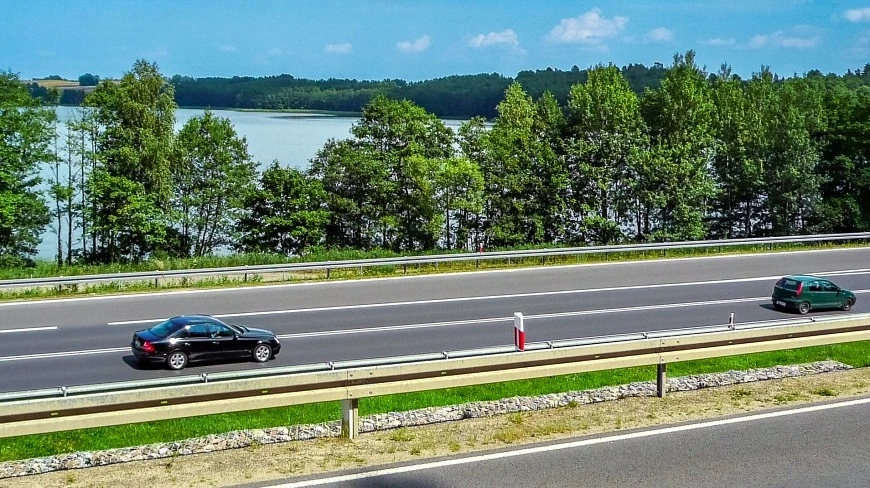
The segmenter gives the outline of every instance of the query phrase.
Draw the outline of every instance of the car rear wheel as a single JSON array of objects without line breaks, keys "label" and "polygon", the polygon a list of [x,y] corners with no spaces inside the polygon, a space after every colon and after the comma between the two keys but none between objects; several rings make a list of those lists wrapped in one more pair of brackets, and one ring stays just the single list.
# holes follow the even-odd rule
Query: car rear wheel
[{"label": "car rear wheel", "polygon": [[851,310],[853,303],[851,299],[845,299],[841,307],[843,311],[847,311]]},{"label": "car rear wheel", "polygon": [[187,365],[188,361],[188,355],[181,351],[173,351],[167,356],[166,363],[167,367],[172,370],[181,370]]},{"label": "car rear wheel", "polygon": [[798,312],[803,315],[804,315],[808,313],[810,309],[810,304],[807,302],[801,302],[798,307]]},{"label": "car rear wheel", "polygon": [[265,362],[269,360],[272,356],[272,351],[271,347],[267,344],[259,344],[252,350],[252,356],[255,362]]}]

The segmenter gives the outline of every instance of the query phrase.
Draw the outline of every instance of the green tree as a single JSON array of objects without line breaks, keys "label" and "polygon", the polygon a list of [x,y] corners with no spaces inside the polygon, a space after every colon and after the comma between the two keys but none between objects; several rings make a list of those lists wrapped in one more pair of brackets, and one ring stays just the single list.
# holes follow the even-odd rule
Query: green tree
[{"label": "green tree", "polygon": [[181,240],[181,247],[187,255],[200,256],[211,254],[219,247],[228,244],[232,227],[239,217],[244,205],[242,198],[255,184],[256,166],[248,153],[246,139],[238,137],[230,121],[214,115],[209,109],[201,116],[193,117],[186,123],[175,139],[177,160],[174,175],[176,193],[174,199],[174,207],[180,219],[178,226]]},{"label": "green tree", "polygon": [[723,238],[752,237],[756,234],[755,226],[763,217],[764,170],[767,140],[766,116],[771,108],[771,76],[766,67],[745,86],[738,76],[732,75],[729,67],[724,65],[713,83],[712,94],[716,109],[713,118],[716,141],[716,150],[713,162],[714,175],[717,187],[713,207],[715,217],[711,226],[712,235]]},{"label": "green tree", "polygon": [[237,228],[239,238],[234,247],[241,252],[263,252],[278,253],[290,256],[303,254],[310,247],[320,245],[324,242],[326,226],[330,219],[325,203],[327,199],[320,181],[310,177],[295,168],[283,168],[275,161],[261,176],[257,188],[246,193],[244,199],[244,206],[248,209],[239,222]]},{"label": "green tree", "polygon": [[556,241],[562,239],[565,216],[565,190],[567,186],[567,170],[556,149],[559,143],[557,135],[563,123],[563,115],[551,95],[545,95],[536,104],[519,83],[512,83],[506,91],[504,100],[496,107],[499,114],[490,131],[481,139],[485,150],[480,163],[485,183],[485,232],[489,245],[508,246]]},{"label": "green tree", "polygon": [[706,235],[705,219],[715,190],[709,170],[714,154],[714,143],[712,119],[714,107],[705,73],[695,62],[693,50],[683,55],[675,55],[673,64],[668,70],[659,88],[648,92],[643,100],[642,108],[650,132],[652,145],[647,166],[641,173],[645,188],[642,204],[651,211],[645,218],[644,233],[655,239],[699,239]]},{"label": "green tree", "polygon": [[836,80],[829,87],[825,104],[829,113],[829,127],[818,171],[823,180],[820,188],[821,194],[818,216],[820,232],[855,232],[870,229],[870,87],[848,88],[842,81]]},{"label": "green tree", "polygon": [[775,107],[770,116],[770,157],[765,170],[765,175],[769,225],[773,235],[789,235],[807,231],[815,216],[821,182],[816,170],[820,159],[820,146],[813,136],[821,128],[823,91],[817,82],[805,79],[793,78],[785,81],[779,89]]},{"label": "green tree", "polygon": [[361,120],[352,127],[355,149],[373,159],[387,171],[387,180],[378,186],[386,190],[391,198],[384,200],[387,206],[381,216],[381,246],[397,251],[432,249],[436,247],[441,227],[441,217],[435,201],[435,179],[440,162],[453,156],[454,150],[452,146],[454,134],[441,120],[409,101],[395,101],[379,95],[364,109]]},{"label": "green tree", "polygon": [[[135,185],[124,185],[124,188],[140,188],[145,192],[141,196],[150,200],[150,204],[125,208],[141,208],[150,212],[155,209],[163,213],[159,221],[169,222],[170,200],[172,193],[172,154],[176,105],[174,100],[172,87],[160,73],[156,65],[139,59],[130,71],[117,81],[105,80],[86,97],[86,105],[93,108],[98,130],[96,139],[99,168],[109,176]],[[99,234],[99,249],[92,250],[103,255],[102,259],[115,260],[118,256],[106,255],[105,250],[138,249],[158,250],[163,241],[153,239],[128,245],[109,241],[120,233]],[[88,212],[92,218],[99,219],[102,223],[93,222],[92,229],[110,229],[104,222],[114,217],[106,213],[111,210],[97,207]],[[102,195],[92,195],[91,201],[98,205],[104,200]],[[126,238],[146,238],[134,232],[123,234]],[[102,185],[90,185],[91,189],[102,188]],[[141,195],[129,195],[137,198]]]},{"label": "green tree", "polygon": [[619,242],[623,237],[622,229],[630,224],[636,211],[635,187],[642,155],[648,145],[638,97],[632,90],[620,71],[614,66],[598,66],[589,70],[587,83],[574,85],[570,91],[568,105],[568,124],[565,134],[565,148],[571,179],[571,206],[574,222],[570,234],[571,241],[602,244]]},{"label": "green tree", "polygon": [[312,160],[308,174],[320,182],[324,189],[329,218],[326,228],[325,242],[328,247],[348,247],[360,249],[368,249],[379,245],[383,242],[377,235],[392,224],[389,218],[388,200],[394,196],[389,180],[389,173],[387,167],[369,151],[357,147],[352,140],[329,140]]},{"label": "green tree", "polygon": [[114,176],[101,168],[91,173],[87,184],[89,194],[93,196],[94,206],[87,209],[86,217],[91,224],[94,233],[101,236],[105,247],[102,251],[104,259],[111,262],[118,260],[129,262],[140,261],[164,244],[168,225],[165,212],[158,208],[142,183],[136,182],[121,176]]},{"label": "green tree", "polygon": [[42,181],[39,175],[40,165],[55,160],[51,147],[54,136],[55,115],[53,111],[42,108],[39,101],[32,97],[17,75],[10,72],[0,72],[0,263],[15,264],[35,253],[42,231],[50,221],[49,209],[38,188]]},{"label": "green tree", "polygon": [[438,170],[436,178],[437,195],[439,208],[443,215],[444,229],[443,236],[446,249],[468,249],[470,245],[474,245],[470,241],[478,216],[483,209],[483,191],[484,181],[478,165],[469,159],[460,157],[456,157],[443,160]]}]

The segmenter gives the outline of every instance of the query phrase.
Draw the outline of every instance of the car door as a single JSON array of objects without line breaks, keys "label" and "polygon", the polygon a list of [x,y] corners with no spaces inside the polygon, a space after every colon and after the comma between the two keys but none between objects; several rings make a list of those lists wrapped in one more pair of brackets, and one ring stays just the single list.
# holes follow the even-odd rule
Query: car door
[{"label": "car door", "polygon": [[243,341],[237,339],[234,331],[228,327],[222,324],[209,324],[209,330],[213,345],[216,347],[215,357],[228,358],[238,357],[244,354],[244,346]]},{"label": "car door", "polygon": [[821,300],[825,303],[825,307],[832,308],[836,308],[840,307],[842,302],[839,287],[828,281],[820,281],[821,289]]},{"label": "car door", "polygon": [[214,355],[216,348],[209,335],[208,324],[202,323],[189,325],[188,332],[188,337],[185,343],[190,360],[191,359],[208,359]]},{"label": "car door", "polygon": [[805,283],[804,292],[801,298],[809,302],[812,308],[816,309],[825,307],[824,297],[819,279]]}]

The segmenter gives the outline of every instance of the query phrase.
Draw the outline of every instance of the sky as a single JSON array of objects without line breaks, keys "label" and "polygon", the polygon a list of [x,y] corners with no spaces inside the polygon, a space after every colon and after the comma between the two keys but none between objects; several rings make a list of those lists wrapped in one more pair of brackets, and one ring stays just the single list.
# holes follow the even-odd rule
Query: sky
[{"label": "sky", "polygon": [[137,58],[157,63],[162,74],[201,77],[261,76],[286,74],[308,79],[342,78],[365,80],[400,79],[416,81],[460,74],[497,73],[512,77],[522,70],[587,68],[600,63],[621,66],[631,63],[671,65],[675,53],[695,50],[697,62],[713,73],[725,63],[744,78],[766,66],[781,76],[801,75],[812,69],[842,74],[870,63],[870,1],[820,0],[610,0],[606,1],[514,0],[125,0],[0,0],[0,68],[28,79],[57,75],[74,80],[84,72],[115,79],[131,69]]}]

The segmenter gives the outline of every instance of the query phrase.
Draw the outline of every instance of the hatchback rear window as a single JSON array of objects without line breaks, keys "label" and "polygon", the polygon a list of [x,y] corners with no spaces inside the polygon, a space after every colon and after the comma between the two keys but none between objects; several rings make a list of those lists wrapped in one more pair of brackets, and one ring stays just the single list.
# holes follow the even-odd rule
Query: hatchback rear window
[{"label": "hatchback rear window", "polygon": [[798,289],[799,283],[798,281],[784,278],[781,278],[776,284],[776,286],[789,290],[794,291]]}]

